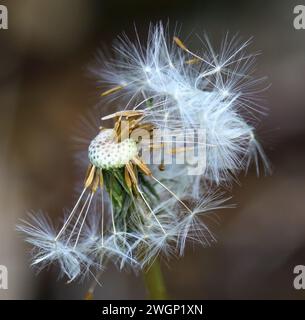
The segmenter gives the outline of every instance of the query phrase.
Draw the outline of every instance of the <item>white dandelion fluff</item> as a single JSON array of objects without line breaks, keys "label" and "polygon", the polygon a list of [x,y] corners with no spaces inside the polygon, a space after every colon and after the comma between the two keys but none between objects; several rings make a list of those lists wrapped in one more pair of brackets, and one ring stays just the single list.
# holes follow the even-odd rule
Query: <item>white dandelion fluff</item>
[{"label": "white dandelion fluff", "polygon": [[24,221],[24,224],[17,227],[17,230],[27,235],[26,241],[34,246],[32,251],[33,259],[32,266],[38,266],[38,270],[41,270],[46,267],[55,262],[59,264],[61,272],[61,275],[65,275],[71,280],[73,280],[90,267],[93,263],[91,259],[80,251],[72,247],[63,239],[60,241],[56,240],[56,232],[49,219],[45,215],[39,214],[34,215],[29,213],[29,219]]},{"label": "white dandelion fluff", "polygon": [[[108,261],[115,263],[120,269],[129,266],[136,270],[148,267],[157,256],[183,255],[187,240],[192,240],[208,246],[215,238],[202,218],[215,210],[227,207],[225,203],[228,199],[220,189],[231,184],[241,171],[247,171],[252,161],[258,169],[260,160],[267,172],[270,167],[266,156],[255,136],[255,125],[258,115],[264,112],[259,105],[257,96],[262,79],[256,79],[253,74],[254,56],[246,52],[249,41],[239,44],[237,38],[226,35],[218,53],[206,37],[201,42],[202,46],[198,52],[190,49],[175,35],[171,38],[161,22],[149,28],[147,43],[133,42],[124,35],[114,45],[114,56],[104,61],[94,72],[100,82],[109,87],[100,95],[110,98],[118,104],[118,111],[101,119],[115,122],[112,128],[100,127],[87,144],[88,150],[85,161],[83,155],[76,159],[87,166],[87,173],[78,199],[57,233],[45,218],[31,216],[32,222],[26,222],[17,229],[26,234],[28,242],[34,245],[33,264],[39,264],[43,267],[57,260],[62,271],[71,281],[94,268],[103,269]],[[205,164],[198,172],[198,163]]]}]

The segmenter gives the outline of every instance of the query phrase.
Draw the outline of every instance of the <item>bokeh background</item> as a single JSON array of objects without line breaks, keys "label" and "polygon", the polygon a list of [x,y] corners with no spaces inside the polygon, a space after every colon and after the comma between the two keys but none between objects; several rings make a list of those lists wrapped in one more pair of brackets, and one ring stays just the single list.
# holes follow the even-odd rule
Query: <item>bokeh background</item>
[{"label": "bokeh background", "polygon": [[[3,0],[9,11],[9,30],[0,30],[0,264],[8,266],[9,275],[9,290],[0,290],[0,299],[81,299],[89,286],[88,282],[69,284],[57,280],[57,270],[53,268],[36,276],[29,266],[28,248],[15,230],[16,223],[30,210],[45,209],[54,219],[62,214],[62,208],[72,205],[75,181],[79,178],[73,162],[71,139],[79,116],[89,111],[99,100],[96,84],[87,74],[87,64],[93,61],[97,48],[111,45],[113,39],[124,30],[134,38],[134,22],[140,35],[145,36],[149,22],[161,20],[181,23],[184,34],[206,31],[212,38],[212,42],[218,42],[226,31],[237,32],[245,39],[254,36],[251,51],[262,51],[258,61],[258,76],[267,76],[272,85],[266,94],[265,106],[269,108],[269,116],[263,118],[258,132],[273,166],[273,176],[257,178],[253,169],[233,187],[233,201],[238,207],[217,213],[221,223],[212,227],[219,242],[209,248],[189,247],[184,257],[162,264],[167,283],[172,298],[214,299],[264,299],[305,298],[305,291],[293,289],[293,267],[305,263],[305,42],[305,30],[296,31],[293,27],[293,8],[298,3],[292,0],[223,1],[159,0],[147,1],[125,0]],[[146,297],[141,276],[119,271],[110,266],[101,278],[102,286],[96,290],[95,299],[138,299]]]}]

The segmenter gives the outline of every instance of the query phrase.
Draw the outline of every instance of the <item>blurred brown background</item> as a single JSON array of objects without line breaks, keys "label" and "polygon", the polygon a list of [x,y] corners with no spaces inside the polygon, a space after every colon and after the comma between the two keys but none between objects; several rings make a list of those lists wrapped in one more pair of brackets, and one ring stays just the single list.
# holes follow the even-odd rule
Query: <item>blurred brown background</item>
[{"label": "blurred brown background", "polygon": [[[56,270],[45,271],[36,276],[29,266],[28,248],[14,229],[18,219],[24,217],[27,210],[43,209],[55,218],[61,215],[63,207],[71,205],[77,173],[72,163],[71,136],[78,118],[99,102],[95,82],[87,76],[86,67],[92,61],[97,48],[104,45],[109,47],[115,36],[125,30],[133,38],[133,22],[137,25],[139,33],[145,35],[149,23],[159,20],[182,23],[183,34],[205,31],[217,42],[226,31],[237,32],[245,39],[254,36],[252,51],[262,50],[258,63],[258,76],[267,75],[272,86],[268,91],[266,106],[270,109],[269,116],[264,118],[259,129],[259,134],[274,168],[273,176],[256,178],[254,170],[241,179],[241,184],[233,186],[234,200],[238,207],[218,213],[221,223],[213,228],[219,243],[210,248],[189,247],[184,258],[170,261],[163,267],[172,298],[220,299],[244,299],[305,298],[305,291],[293,289],[293,267],[298,264],[305,264],[305,53],[305,30],[296,31],[293,27],[293,11],[296,1],[204,1],[156,0],[152,1],[120,0],[8,0],[0,3],[7,5],[9,14],[9,30],[0,30],[0,246],[0,264],[8,266],[9,275],[9,290],[0,290],[0,299],[65,299],[82,298],[89,284],[68,284],[57,280]],[[141,277],[128,273],[121,273],[110,266],[102,278],[102,287],[97,289],[96,298],[131,299],[143,298],[145,294]]]}]

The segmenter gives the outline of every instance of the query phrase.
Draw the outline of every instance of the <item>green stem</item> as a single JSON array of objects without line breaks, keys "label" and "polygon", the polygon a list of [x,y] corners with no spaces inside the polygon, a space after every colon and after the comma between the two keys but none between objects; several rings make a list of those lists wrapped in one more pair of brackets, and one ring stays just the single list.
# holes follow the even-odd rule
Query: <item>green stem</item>
[{"label": "green stem", "polygon": [[160,264],[158,257],[149,268],[146,272],[145,270],[143,275],[149,299],[158,300],[163,300],[168,299],[168,296]]}]

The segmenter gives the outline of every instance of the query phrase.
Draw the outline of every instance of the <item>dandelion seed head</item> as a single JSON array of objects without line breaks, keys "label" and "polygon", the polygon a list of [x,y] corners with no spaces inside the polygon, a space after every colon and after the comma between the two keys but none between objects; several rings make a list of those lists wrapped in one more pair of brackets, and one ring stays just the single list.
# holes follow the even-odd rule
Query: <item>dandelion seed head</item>
[{"label": "dandelion seed head", "polygon": [[88,153],[88,157],[91,163],[98,168],[105,169],[111,169],[123,167],[125,165],[133,158],[136,156],[138,151],[136,142],[132,139],[128,138],[120,142],[115,141],[114,130],[112,129],[104,129],[92,140],[89,146]]},{"label": "dandelion seed head", "polygon": [[[109,86],[101,94],[103,101],[107,98],[120,106],[118,111],[101,119],[114,121],[112,130],[103,128],[96,134],[97,129],[89,140],[80,138],[79,141],[86,144],[86,149],[77,159],[88,168],[79,197],[67,216],[60,230],[56,231],[46,218],[33,216],[17,229],[27,235],[26,239],[33,247],[33,263],[41,268],[55,262],[60,266],[62,273],[72,280],[89,273],[91,268],[102,270],[108,261],[112,261],[120,270],[126,267],[135,270],[148,267],[159,256],[183,255],[188,240],[206,246],[216,241],[205,219],[216,210],[228,207],[225,203],[228,199],[221,190],[231,184],[242,171],[246,172],[253,162],[258,172],[261,166],[268,172],[270,164],[256,136],[255,127],[257,117],[262,111],[257,94],[264,89],[260,87],[264,79],[257,78],[253,75],[255,55],[247,52],[249,41],[240,42],[236,36],[230,37],[226,35],[219,49],[215,49],[206,36],[201,40],[201,47],[197,51],[188,48],[176,34],[170,35],[168,27],[158,23],[150,26],[147,41],[132,41],[125,35],[120,36],[114,45],[114,55],[108,58],[103,56],[101,66],[93,70],[101,83]],[[205,170],[196,175],[189,174],[190,164],[186,162],[176,163],[149,163],[139,156],[140,145],[148,150],[150,156],[161,156],[165,145],[169,147],[169,154],[177,156],[180,148],[186,155],[188,149],[202,149],[205,153],[198,156],[205,160]],[[118,139],[123,119],[132,125],[126,137]],[[146,128],[148,135],[140,141],[132,135],[136,130]],[[193,132],[204,132],[204,140],[192,141]],[[154,137],[154,130],[166,132],[163,137]]]}]

